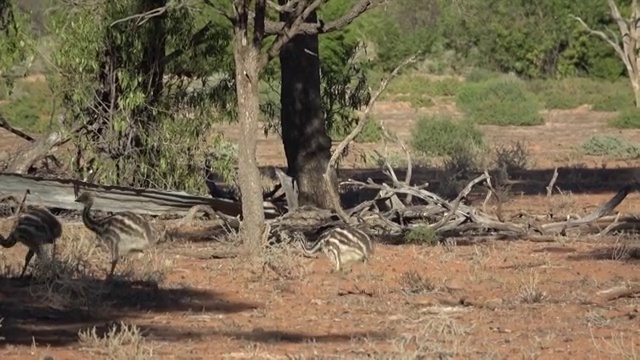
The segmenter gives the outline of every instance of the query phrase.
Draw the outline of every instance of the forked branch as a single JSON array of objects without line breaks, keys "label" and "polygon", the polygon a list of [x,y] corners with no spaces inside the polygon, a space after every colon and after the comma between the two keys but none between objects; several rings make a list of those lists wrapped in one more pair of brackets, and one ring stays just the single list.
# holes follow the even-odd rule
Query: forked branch
[{"label": "forked branch", "polygon": [[331,174],[335,169],[335,165],[339,156],[344,150],[355,138],[363,129],[368,117],[380,95],[386,90],[390,81],[397,76],[402,68],[415,61],[416,56],[414,55],[404,61],[393,70],[391,74],[382,80],[378,89],[371,98],[363,113],[359,117],[358,122],[356,126],[339,144],[333,153],[329,161],[324,175],[323,175],[327,189],[332,199],[333,205],[341,219],[348,223],[350,218],[341,207],[339,198],[334,187],[331,182]]},{"label": "forked branch", "polygon": [[[270,8],[275,9],[282,14],[288,14],[291,18],[285,22],[277,22],[265,21],[264,26],[265,36],[276,35],[275,39],[265,53],[261,62],[264,65],[277,56],[284,45],[292,38],[297,35],[315,35],[340,30],[352,23],[359,16],[386,0],[360,0],[348,11],[341,17],[326,24],[320,20],[314,23],[305,22],[309,16],[320,8],[319,7],[327,1],[321,0],[290,0],[284,5],[277,5],[272,2],[268,3]],[[257,13],[252,16],[259,16]]]}]

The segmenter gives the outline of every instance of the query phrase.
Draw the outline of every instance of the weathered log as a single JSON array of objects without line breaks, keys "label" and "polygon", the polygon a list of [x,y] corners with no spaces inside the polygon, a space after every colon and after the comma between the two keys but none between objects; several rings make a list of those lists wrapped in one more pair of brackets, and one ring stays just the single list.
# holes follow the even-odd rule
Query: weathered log
[{"label": "weathered log", "polygon": [[[20,198],[27,189],[31,191],[27,197],[26,204],[69,210],[82,210],[82,204],[75,202],[74,185],[78,186],[80,191],[93,191],[96,199],[93,209],[107,212],[128,211],[148,215],[163,215],[170,214],[185,216],[192,207],[200,205],[210,206],[214,210],[230,216],[239,216],[241,212],[241,203],[229,200],[190,195],[182,192],[175,192],[117,186],[109,186],[93,184],[71,179],[55,179],[27,176],[11,173],[0,173],[0,198],[8,196]],[[265,202],[265,214],[268,219],[274,218],[279,215],[274,205],[269,202]]]}]

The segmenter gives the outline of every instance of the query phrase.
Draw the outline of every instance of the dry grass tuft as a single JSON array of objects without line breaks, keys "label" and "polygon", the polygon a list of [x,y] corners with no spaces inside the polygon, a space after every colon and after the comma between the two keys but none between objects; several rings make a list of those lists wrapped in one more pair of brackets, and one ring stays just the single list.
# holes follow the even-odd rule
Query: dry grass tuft
[{"label": "dry grass tuft", "polygon": [[[99,241],[93,234],[83,227],[66,225],[63,234],[57,243],[55,261],[47,263],[37,263],[33,270],[33,279],[29,288],[31,296],[37,301],[59,309],[71,308],[87,311],[91,313],[99,312],[101,308],[110,305],[100,301],[112,291],[112,284],[101,280],[106,271],[105,266],[108,262],[109,255]],[[122,262],[125,266],[119,269],[120,275],[126,282],[142,282],[159,286],[164,282],[167,273],[173,266],[173,262],[165,257],[159,250],[150,248],[135,259],[135,255],[125,257]],[[2,261],[0,270],[7,274],[17,275],[18,269],[8,268]]]},{"label": "dry grass tuft", "polygon": [[531,304],[539,303],[543,302],[549,298],[548,294],[538,288],[538,276],[536,273],[532,272],[528,279],[524,281],[522,281],[518,291],[518,298],[522,303]]},{"label": "dry grass tuft", "polygon": [[147,345],[144,337],[140,329],[135,325],[129,325],[122,322],[112,325],[109,330],[102,334],[95,327],[82,331],[78,333],[79,342],[85,351],[106,356],[104,358],[118,360],[122,359],[141,360],[154,358],[152,347]]},{"label": "dry grass tuft", "polygon": [[293,280],[300,280],[304,279],[306,275],[310,273],[309,263],[305,263],[304,258],[300,253],[300,251],[293,246],[285,243],[281,243],[268,247],[261,252],[259,262],[263,276],[268,269],[280,279]]},{"label": "dry grass tuft", "polygon": [[400,286],[403,293],[408,295],[413,294],[421,294],[428,293],[436,291],[438,287],[430,277],[424,277],[418,273],[412,270],[410,270],[402,274],[399,280]]}]

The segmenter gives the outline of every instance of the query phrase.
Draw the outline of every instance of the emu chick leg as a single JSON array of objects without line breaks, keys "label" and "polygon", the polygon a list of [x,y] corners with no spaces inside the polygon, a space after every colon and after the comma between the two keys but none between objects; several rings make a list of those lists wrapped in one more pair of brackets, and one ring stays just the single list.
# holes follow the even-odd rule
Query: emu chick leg
[{"label": "emu chick leg", "polygon": [[25,262],[22,271],[21,270],[20,278],[22,278],[26,272],[27,268],[35,253],[32,249],[29,249],[25,257]]}]

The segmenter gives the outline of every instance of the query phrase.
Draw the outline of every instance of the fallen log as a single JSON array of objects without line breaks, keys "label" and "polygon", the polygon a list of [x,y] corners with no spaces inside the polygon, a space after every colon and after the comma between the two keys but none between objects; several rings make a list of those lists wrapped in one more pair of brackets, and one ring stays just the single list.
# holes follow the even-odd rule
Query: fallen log
[{"label": "fallen log", "polygon": [[[0,198],[6,197],[21,198],[28,189],[30,192],[25,203],[31,205],[78,211],[82,209],[82,204],[75,202],[74,186],[78,185],[79,191],[92,191],[95,195],[95,202],[93,209],[106,212],[129,211],[145,215],[186,215],[193,206],[209,206],[214,210],[233,217],[241,215],[241,203],[230,200],[190,195],[182,192],[176,192],[93,184],[73,179],[59,179],[35,177],[12,173],[0,173]],[[270,202],[264,202],[266,219],[273,219],[280,215],[275,206]]]}]

